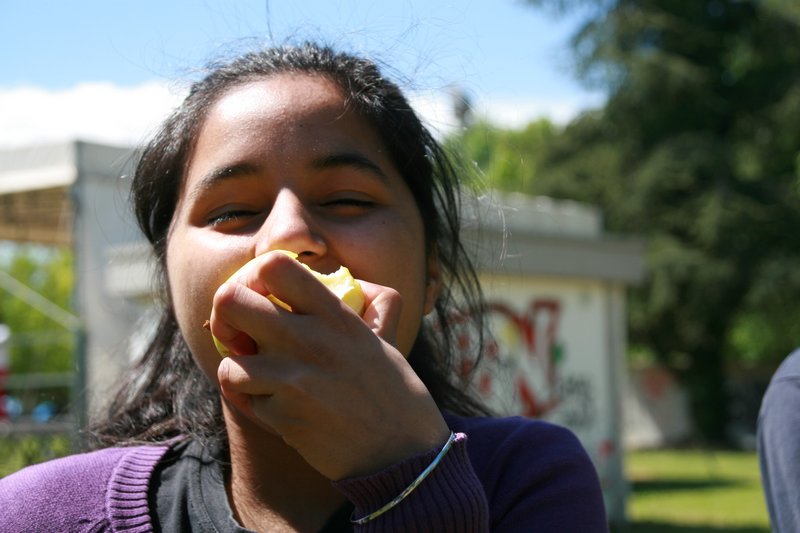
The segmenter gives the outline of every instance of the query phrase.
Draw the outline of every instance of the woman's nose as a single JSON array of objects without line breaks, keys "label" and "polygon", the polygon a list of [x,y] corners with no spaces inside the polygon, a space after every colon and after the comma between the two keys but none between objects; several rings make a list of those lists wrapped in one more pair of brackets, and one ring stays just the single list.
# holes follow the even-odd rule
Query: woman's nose
[{"label": "woman's nose", "polygon": [[255,256],[277,249],[292,251],[301,256],[322,256],[326,250],[325,242],[315,225],[313,215],[293,191],[283,190],[277,196],[262,226],[257,233]]}]

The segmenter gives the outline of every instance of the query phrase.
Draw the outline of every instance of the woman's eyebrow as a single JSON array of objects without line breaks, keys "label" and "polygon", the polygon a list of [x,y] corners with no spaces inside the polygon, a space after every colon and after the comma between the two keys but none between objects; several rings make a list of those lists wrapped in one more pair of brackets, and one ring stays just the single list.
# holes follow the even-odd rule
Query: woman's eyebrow
[{"label": "woman's eyebrow", "polygon": [[220,183],[233,179],[252,176],[258,173],[258,169],[254,165],[247,163],[241,163],[233,165],[215,168],[204,175],[191,190],[189,195],[193,198],[200,196],[204,193]]},{"label": "woman's eyebrow", "polygon": [[368,157],[358,152],[349,151],[347,152],[336,152],[322,156],[313,160],[312,165],[313,167],[321,170],[339,167],[351,167],[371,173],[384,180],[388,179],[382,168]]},{"label": "woman's eyebrow", "polygon": [[[350,167],[370,173],[382,180],[389,179],[381,167],[365,155],[355,151],[329,153],[311,161],[311,167],[321,170],[342,167]],[[195,199],[219,184],[226,181],[239,178],[255,176],[259,174],[259,167],[251,163],[239,163],[214,168],[208,172],[197,182],[188,195],[190,199]]]}]

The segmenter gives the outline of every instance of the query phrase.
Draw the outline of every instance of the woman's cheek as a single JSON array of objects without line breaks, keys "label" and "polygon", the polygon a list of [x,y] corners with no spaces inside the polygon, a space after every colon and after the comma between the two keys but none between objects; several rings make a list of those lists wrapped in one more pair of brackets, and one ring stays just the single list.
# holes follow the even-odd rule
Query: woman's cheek
[{"label": "woman's cheek", "polygon": [[168,261],[168,273],[170,281],[171,296],[178,325],[182,335],[196,360],[205,373],[212,379],[216,379],[216,369],[219,359],[208,331],[203,326],[205,320],[209,318],[215,290],[221,281],[217,281],[218,276],[200,268],[196,262],[180,260]]}]

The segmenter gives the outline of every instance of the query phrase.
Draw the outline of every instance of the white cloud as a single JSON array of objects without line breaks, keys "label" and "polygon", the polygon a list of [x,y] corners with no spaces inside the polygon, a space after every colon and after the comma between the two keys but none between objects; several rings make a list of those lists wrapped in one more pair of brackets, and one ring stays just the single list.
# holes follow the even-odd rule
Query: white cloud
[{"label": "white cloud", "polygon": [[[566,124],[581,112],[602,105],[602,97],[598,95],[588,95],[572,96],[568,94],[561,98],[508,98],[489,96],[471,103],[472,110],[475,115],[501,128],[519,129],[531,122],[545,117],[558,125]],[[453,111],[452,96],[445,91],[412,94],[410,98],[413,105],[429,127],[439,135],[447,134],[459,126]]]},{"label": "white cloud", "polygon": [[583,111],[602,105],[602,98],[598,95],[576,97],[572,98],[568,95],[563,98],[530,99],[518,98],[505,99],[499,98],[489,98],[475,106],[476,113],[480,116],[487,117],[490,122],[497,125],[510,128],[520,128],[535,120],[542,118],[547,118],[556,124],[562,125],[567,123]]},{"label": "white cloud", "polygon": [[450,95],[441,91],[432,91],[409,94],[409,100],[412,106],[426,125],[435,134],[444,135],[454,130],[459,125],[452,110],[452,103]]},{"label": "white cloud", "polygon": [[[120,145],[135,145],[146,139],[164,118],[182,99],[184,92],[159,82],[151,82],[132,87],[121,87],[107,82],[81,83],[67,90],[47,90],[34,87],[0,88],[0,148],[5,148],[77,139]],[[558,124],[564,124],[582,110],[600,103],[600,99],[572,98],[567,97],[560,100],[526,98],[506,99],[489,97],[473,102],[474,112],[500,127],[519,128],[536,119],[546,117]],[[451,94],[444,90],[412,93],[409,98],[427,124],[440,136],[453,131],[458,125],[452,110]]]},{"label": "white cloud", "polygon": [[0,147],[12,147],[77,139],[120,145],[132,145],[141,142],[159,123],[180,100],[182,95],[165,84],[152,82],[133,87],[121,87],[105,82],[81,83],[66,90],[47,90],[35,87],[0,88]]}]

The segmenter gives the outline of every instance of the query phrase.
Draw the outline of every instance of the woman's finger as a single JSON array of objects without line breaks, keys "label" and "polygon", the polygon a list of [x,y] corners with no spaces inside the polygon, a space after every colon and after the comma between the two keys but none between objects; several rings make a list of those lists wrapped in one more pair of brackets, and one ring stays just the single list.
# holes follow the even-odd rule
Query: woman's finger
[{"label": "woman's finger", "polygon": [[249,262],[230,278],[230,282],[241,284],[266,297],[278,305],[297,314],[320,314],[340,308],[340,302],[313,274],[304,264],[280,251],[272,251],[257,257]]},{"label": "woman's finger", "polygon": [[365,295],[366,306],[362,319],[375,334],[393,346],[396,346],[397,329],[400,321],[402,305],[402,300],[400,295],[396,290],[369,282],[358,280]]},{"label": "woman's finger", "polygon": [[214,337],[234,354],[239,355],[249,355],[257,352],[259,339],[254,336],[259,330],[268,326],[270,322],[270,317],[279,313],[274,304],[256,292],[241,284],[234,282],[225,282],[217,291],[214,296],[211,316],[209,320],[209,328]]}]

